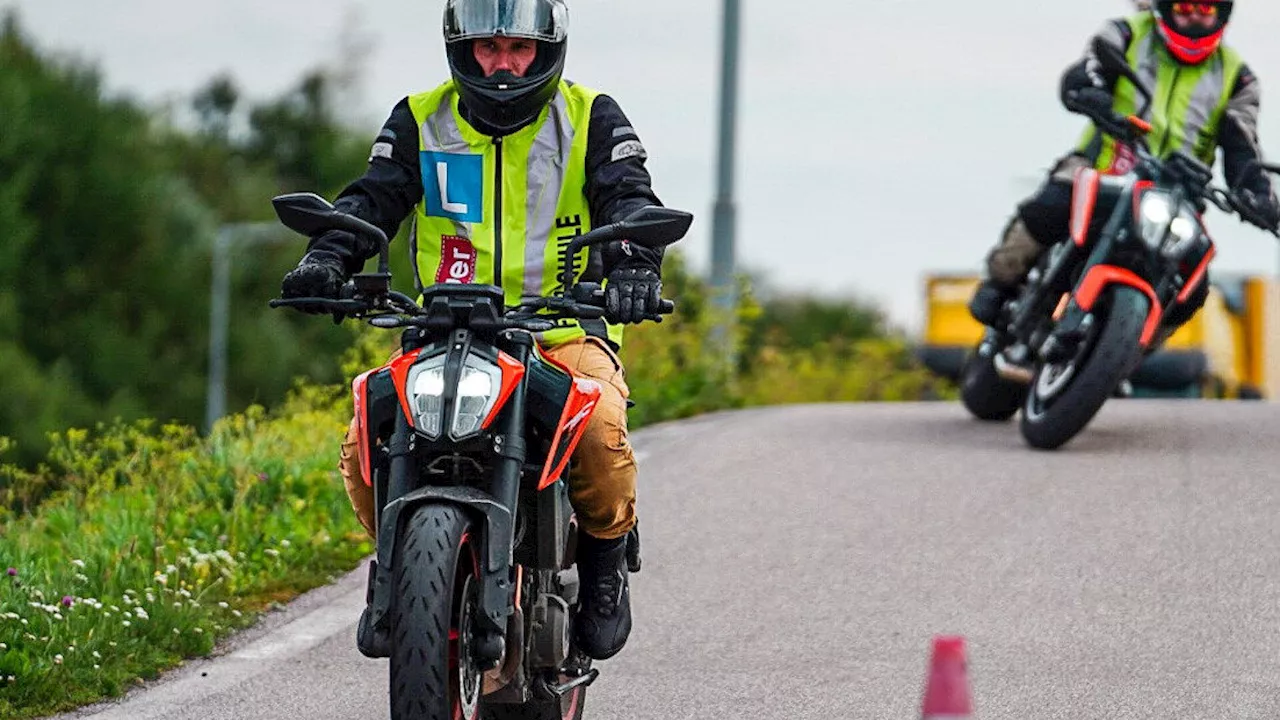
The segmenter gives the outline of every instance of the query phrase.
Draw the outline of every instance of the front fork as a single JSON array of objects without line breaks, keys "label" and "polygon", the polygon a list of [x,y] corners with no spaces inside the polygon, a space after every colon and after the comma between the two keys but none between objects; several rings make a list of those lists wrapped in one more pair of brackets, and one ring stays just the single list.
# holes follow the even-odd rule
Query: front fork
[{"label": "front fork", "polygon": [[[1063,289],[1067,282],[1066,273],[1077,267],[1081,267],[1081,280],[1088,275],[1090,269],[1107,261],[1114,246],[1114,233],[1106,231],[1090,251],[1069,242],[1050,260],[1042,275],[1037,275],[1033,281],[1036,286],[1027,299],[1019,308],[1008,329],[1009,334],[1020,341],[1009,352],[1012,362],[1025,366],[1037,361],[1048,363],[1061,362],[1073,357],[1080,341],[1086,336],[1093,320],[1092,309],[1084,309],[1077,300],[1078,282],[1069,288]],[[1053,323],[1044,323],[1045,317],[1052,315]]]},{"label": "front fork", "polygon": [[[496,665],[503,658],[509,616],[518,611],[513,604],[515,585],[513,578],[514,509],[518,502],[521,473],[526,454],[524,437],[526,386],[522,380],[502,411],[500,431],[493,436],[494,470],[489,493],[473,487],[424,485],[418,474],[414,456],[415,433],[402,412],[396,412],[396,425],[388,443],[389,457],[385,497],[380,491],[384,483],[375,482],[375,508],[379,508],[376,519],[378,530],[377,559],[370,564],[368,599],[369,607],[363,622],[367,624],[369,642],[359,648],[367,655],[383,658],[390,653],[386,638],[390,630],[387,623],[394,600],[391,574],[403,520],[419,505],[433,503],[457,504],[483,520],[483,553],[479,593],[480,619],[478,636],[474,645],[477,663],[486,668]],[[527,363],[533,340],[526,334],[513,335],[509,351],[520,363]]]}]

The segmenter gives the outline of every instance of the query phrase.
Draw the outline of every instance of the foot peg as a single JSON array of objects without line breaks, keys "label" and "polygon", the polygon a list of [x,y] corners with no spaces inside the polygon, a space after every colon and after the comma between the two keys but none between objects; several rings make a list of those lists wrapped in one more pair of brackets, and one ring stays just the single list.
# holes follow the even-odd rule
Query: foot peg
[{"label": "foot peg", "polygon": [[586,687],[593,683],[599,676],[599,670],[594,668],[589,668],[584,675],[576,677],[565,683],[557,685],[551,685],[548,689],[557,697],[562,696],[578,687]]}]

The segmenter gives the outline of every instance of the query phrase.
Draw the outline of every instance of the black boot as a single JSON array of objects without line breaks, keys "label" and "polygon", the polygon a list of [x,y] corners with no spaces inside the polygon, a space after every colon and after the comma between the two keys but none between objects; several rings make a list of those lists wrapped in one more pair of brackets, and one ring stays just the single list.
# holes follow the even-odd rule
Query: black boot
[{"label": "black boot", "polygon": [[1000,322],[1004,304],[1014,295],[1017,290],[989,279],[983,281],[976,290],[969,304],[969,311],[974,318],[984,325],[993,327]]},{"label": "black boot", "polygon": [[610,658],[623,648],[632,626],[626,561],[627,536],[611,540],[602,540],[583,533],[580,537],[577,553],[577,563],[580,581],[579,609],[575,624],[575,639],[578,647],[591,658],[598,660]]}]

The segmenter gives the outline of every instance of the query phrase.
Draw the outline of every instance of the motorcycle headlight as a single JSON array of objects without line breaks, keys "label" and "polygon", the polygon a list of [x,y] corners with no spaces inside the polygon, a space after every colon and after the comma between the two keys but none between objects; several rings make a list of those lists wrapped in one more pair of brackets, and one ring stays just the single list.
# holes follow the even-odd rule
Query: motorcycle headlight
[{"label": "motorcycle headlight", "polygon": [[1139,208],[1140,234],[1144,242],[1152,249],[1158,249],[1174,215],[1171,199],[1166,193],[1155,191],[1148,191],[1143,195]]},{"label": "motorcycle headlight", "polygon": [[414,417],[414,427],[433,440],[441,435],[444,385],[444,369],[446,356],[442,354],[418,363],[411,368],[407,376],[406,391]]},{"label": "motorcycle headlight", "polygon": [[1184,203],[1175,210],[1170,195],[1160,191],[1148,191],[1143,196],[1139,210],[1140,234],[1145,244],[1153,250],[1157,250],[1169,257],[1178,257],[1188,244],[1196,240],[1200,234],[1200,224],[1194,211],[1189,205]]},{"label": "motorcycle headlight", "polygon": [[498,398],[501,387],[502,374],[500,368],[494,363],[484,358],[471,354],[466,357],[460,374],[450,434],[453,439],[461,439],[479,431],[484,420],[492,410]]}]

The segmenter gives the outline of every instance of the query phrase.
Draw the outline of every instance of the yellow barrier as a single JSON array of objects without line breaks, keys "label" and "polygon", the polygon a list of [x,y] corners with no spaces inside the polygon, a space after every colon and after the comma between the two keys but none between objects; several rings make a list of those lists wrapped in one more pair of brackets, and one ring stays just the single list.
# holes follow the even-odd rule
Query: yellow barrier
[{"label": "yellow barrier", "polygon": [[[1280,295],[1280,285],[1266,277],[1227,277],[1215,280],[1203,309],[1179,330],[1134,373],[1136,390],[1187,396],[1227,398],[1280,397]],[[983,328],[968,312],[967,305],[979,281],[977,275],[939,273],[925,276],[925,320],[920,356],[933,372],[956,379],[963,356],[982,338]]]}]

